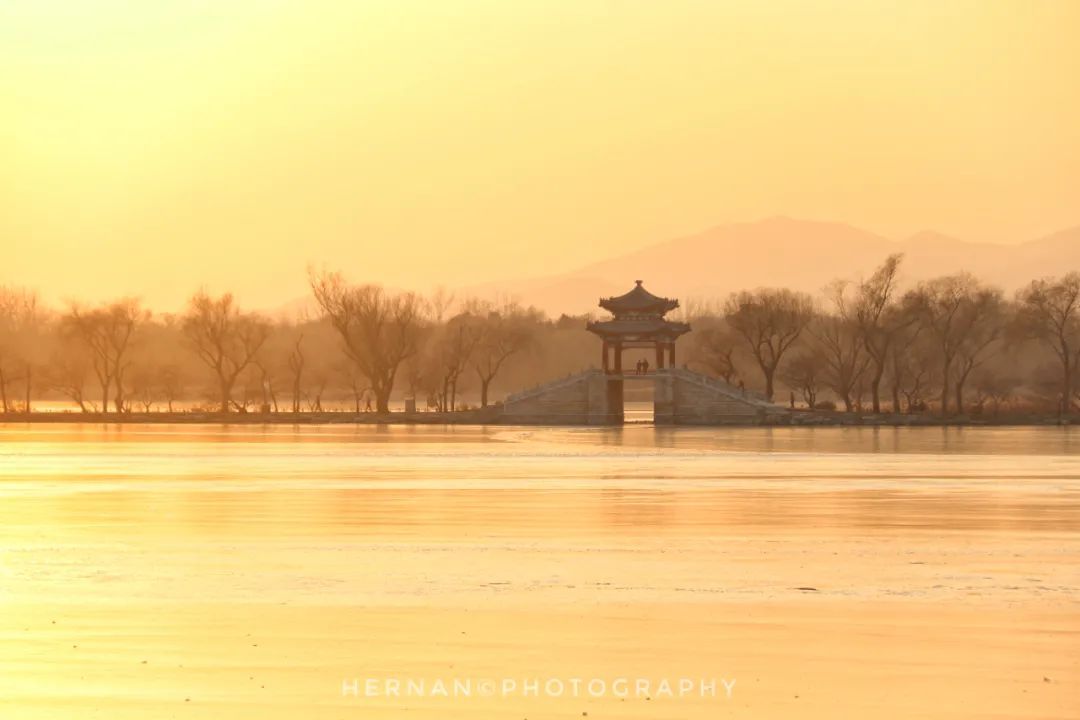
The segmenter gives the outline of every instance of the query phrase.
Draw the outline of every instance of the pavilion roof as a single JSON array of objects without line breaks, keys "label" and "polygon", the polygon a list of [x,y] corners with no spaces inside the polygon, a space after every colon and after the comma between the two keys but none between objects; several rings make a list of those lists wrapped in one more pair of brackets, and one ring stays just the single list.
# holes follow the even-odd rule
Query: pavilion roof
[{"label": "pavilion roof", "polygon": [[678,300],[656,296],[644,288],[641,280],[637,280],[635,287],[625,294],[615,297],[601,298],[599,306],[611,312],[617,316],[624,314],[655,314],[661,316],[679,306]]},{"label": "pavilion roof", "polygon": [[605,321],[591,322],[587,324],[587,330],[603,337],[608,337],[629,339],[636,338],[666,338],[673,339],[689,331],[691,327],[686,323],[669,321],[661,318],[640,318],[638,319],[618,319]]}]

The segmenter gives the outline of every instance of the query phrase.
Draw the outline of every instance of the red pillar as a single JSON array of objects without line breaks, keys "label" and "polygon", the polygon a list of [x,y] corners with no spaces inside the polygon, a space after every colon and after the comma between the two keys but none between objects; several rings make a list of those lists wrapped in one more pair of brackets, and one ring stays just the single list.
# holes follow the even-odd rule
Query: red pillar
[{"label": "red pillar", "polygon": [[656,369],[659,370],[664,368],[664,347],[662,343],[658,342],[655,344],[656,356]]},{"label": "red pillar", "polygon": [[676,364],[675,357],[675,343],[673,340],[669,345],[669,367],[675,368]]},{"label": "red pillar", "polygon": [[609,372],[609,346],[606,340],[602,343],[602,366],[605,373]]}]

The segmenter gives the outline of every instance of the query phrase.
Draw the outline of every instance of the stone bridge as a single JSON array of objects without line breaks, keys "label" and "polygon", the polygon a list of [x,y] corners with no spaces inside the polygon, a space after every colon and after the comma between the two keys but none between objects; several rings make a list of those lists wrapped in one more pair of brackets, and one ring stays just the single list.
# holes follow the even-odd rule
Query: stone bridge
[{"label": "stone bridge", "polygon": [[512,424],[583,425],[622,425],[624,418],[623,388],[626,382],[649,382],[653,383],[654,423],[658,425],[747,425],[782,424],[790,420],[790,410],[769,401],[759,394],[734,387],[720,380],[685,369],[669,368],[651,372],[644,376],[606,373],[600,370],[590,370],[553,381],[509,396],[499,408],[496,422]]}]

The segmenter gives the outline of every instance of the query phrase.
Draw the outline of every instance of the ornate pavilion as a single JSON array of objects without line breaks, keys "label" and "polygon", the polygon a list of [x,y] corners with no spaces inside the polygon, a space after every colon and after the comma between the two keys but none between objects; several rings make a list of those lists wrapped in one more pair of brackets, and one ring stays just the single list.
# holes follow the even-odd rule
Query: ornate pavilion
[{"label": "ornate pavilion", "polygon": [[[678,337],[690,331],[690,324],[664,319],[667,313],[679,307],[679,300],[655,296],[644,288],[641,280],[637,280],[634,288],[620,296],[600,299],[599,306],[613,314],[613,319],[587,323],[587,330],[599,336],[603,342],[603,368],[606,373],[617,375],[622,375],[622,350],[634,348],[655,348],[656,358],[655,369],[664,369],[666,357],[668,367],[675,367],[675,342]],[[609,358],[609,349],[613,354],[613,360]]]}]

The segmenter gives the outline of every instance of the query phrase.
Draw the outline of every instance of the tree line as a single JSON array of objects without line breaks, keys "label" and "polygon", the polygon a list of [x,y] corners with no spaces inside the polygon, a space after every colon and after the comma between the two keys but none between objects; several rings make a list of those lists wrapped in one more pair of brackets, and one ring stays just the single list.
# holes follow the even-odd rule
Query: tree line
[{"label": "tree line", "polygon": [[[600,343],[583,329],[588,316],[552,318],[512,300],[457,299],[443,289],[430,294],[392,293],[377,285],[350,283],[340,272],[311,272],[309,278],[315,313],[277,320],[241,307],[231,294],[194,293],[180,314],[153,314],[135,297],[96,304],[69,303],[61,309],[46,308],[32,290],[0,286],[0,412],[30,412],[41,401],[63,399],[82,412],[129,412],[190,409],[218,412],[390,411],[394,396],[416,398],[429,409],[447,412],[466,408],[465,395],[481,407],[491,403],[497,389],[505,392],[597,364]],[[762,392],[771,399],[813,408],[869,412],[936,412],[946,415],[1013,407],[1039,411],[1071,411],[1080,399],[1080,272],[1033,281],[1012,296],[965,273],[931,279],[905,289],[901,284],[902,257],[894,254],[862,280],[835,280],[817,297],[779,287],[737,291],[722,299],[687,300],[679,313],[694,326],[683,356],[692,368]]]},{"label": "tree line", "polygon": [[778,381],[789,389],[792,405],[796,396],[808,407],[877,412],[937,412],[942,415],[963,414],[972,409],[998,411],[1009,402],[1035,410],[1073,411],[1080,396],[1080,273],[1035,280],[1008,298],[1002,290],[965,273],[933,278],[902,291],[899,283],[902,255],[890,256],[864,280],[830,282],[819,298],[786,289],[762,289],[732,293],[717,309],[705,302],[692,311],[699,324],[694,350],[697,361],[728,381],[757,375],[766,396],[775,400]]},{"label": "tree line", "polygon": [[[426,299],[414,293],[393,294],[376,285],[351,285],[338,273],[310,273],[310,285],[318,310],[315,316],[276,320],[242,308],[232,294],[194,293],[181,314],[153,314],[135,297],[90,305],[72,302],[59,311],[44,307],[34,291],[0,286],[0,413],[30,412],[42,398],[64,398],[82,412],[127,412],[190,409],[218,412],[325,411],[333,398],[337,408],[388,412],[395,387],[424,400],[429,408],[446,411],[459,409],[459,390],[475,386],[481,405],[489,404],[491,387],[513,358],[530,348],[538,334],[564,328],[511,300],[496,302],[467,299],[457,303],[443,290]],[[453,315],[444,319],[451,304],[457,307]]]}]

